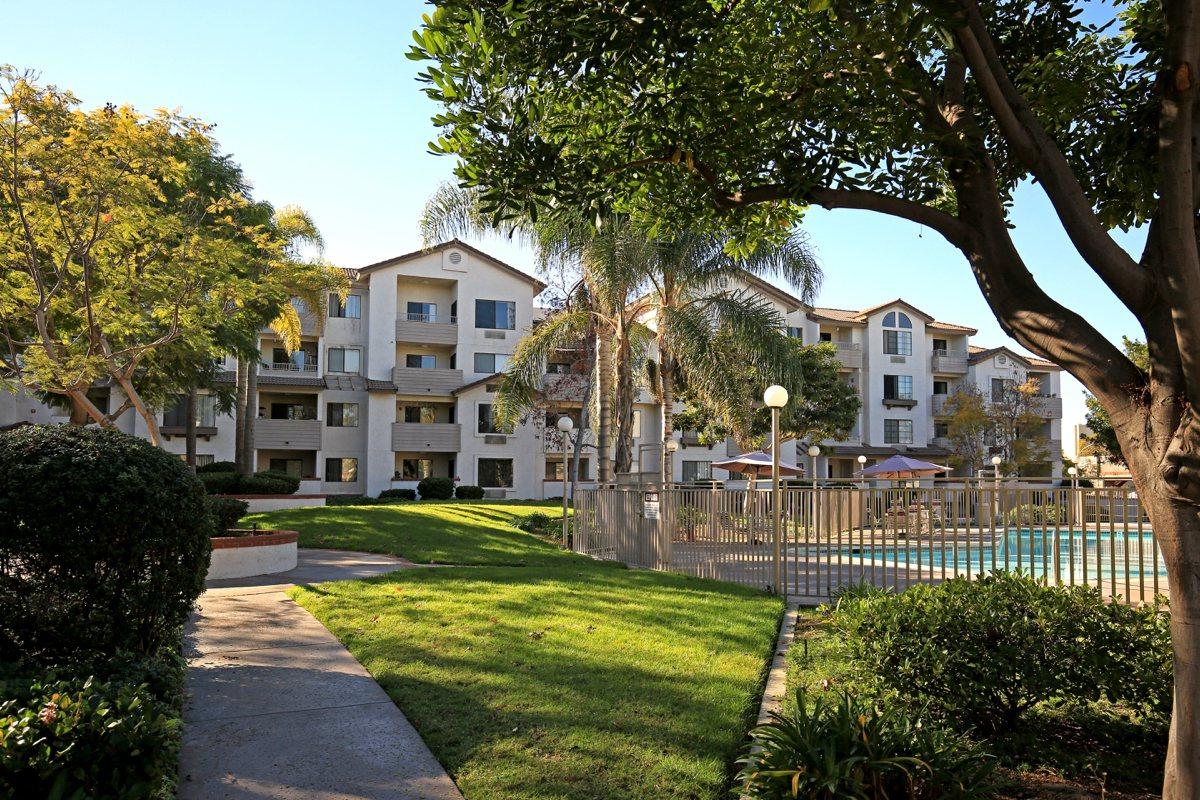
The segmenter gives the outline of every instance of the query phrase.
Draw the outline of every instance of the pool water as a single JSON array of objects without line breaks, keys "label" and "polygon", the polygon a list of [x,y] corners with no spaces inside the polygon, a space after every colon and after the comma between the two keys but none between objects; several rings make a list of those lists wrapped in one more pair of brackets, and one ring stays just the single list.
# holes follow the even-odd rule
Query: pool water
[{"label": "pool water", "polygon": [[1127,575],[1132,579],[1167,576],[1165,567],[1149,530],[1110,533],[1105,531],[1059,530],[1057,540],[1053,530],[1011,528],[991,542],[971,540],[969,551],[966,542],[959,541],[956,548],[952,536],[947,536],[944,545],[939,534],[919,542],[899,542],[897,548],[889,544],[863,542],[863,546],[844,546],[837,552],[842,561],[880,561],[937,572],[943,569],[977,573],[997,569],[1020,570],[1035,577],[1090,579],[1115,579],[1122,582]]}]

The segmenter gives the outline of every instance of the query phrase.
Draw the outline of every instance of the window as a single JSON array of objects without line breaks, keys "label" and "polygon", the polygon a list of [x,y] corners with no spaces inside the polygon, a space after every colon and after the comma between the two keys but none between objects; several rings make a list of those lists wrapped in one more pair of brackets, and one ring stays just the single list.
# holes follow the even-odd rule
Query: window
[{"label": "window", "polygon": [[431,369],[436,368],[436,356],[432,355],[418,354],[407,354],[405,358],[405,366],[408,368]]},{"label": "window", "polygon": [[478,485],[487,488],[513,488],[513,459],[480,458],[478,462]]},{"label": "window", "polygon": [[302,468],[302,463],[301,459],[282,458],[269,458],[269,469],[282,472],[297,478],[301,478]]},{"label": "window", "polygon": [[913,380],[912,376],[902,375],[884,375],[884,398],[890,400],[909,400],[913,399]]},{"label": "window", "polygon": [[408,301],[407,304],[407,318],[409,321],[428,322],[437,322],[437,305],[433,303],[417,302]]},{"label": "window", "polygon": [[325,458],[325,481],[333,483],[352,483],[358,481],[358,460],[354,458]]},{"label": "window", "polygon": [[[547,459],[545,466],[545,480],[550,481],[562,481],[563,471],[563,463],[561,459]],[[589,480],[589,460],[585,458],[580,458],[580,479],[585,481]],[[568,481],[574,478],[574,459],[569,457],[567,463]]]},{"label": "window", "polygon": [[424,478],[432,476],[432,460],[425,458],[411,459],[413,458],[407,458],[401,460],[400,477],[401,480],[420,480]]},{"label": "window", "polygon": [[515,302],[477,299],[475,306],[475,328],[515,330]]},{"label": "window", "polygon": [[948,382],[943,380],[935,380],[933,383],[933,395],[948,395]]},{"label": "window", "polygon": [[908,316],[902,312],[897,312],[893,311],[886,314],[883,321],[883,326],[889,328],[896,328],[911,329],[912,325]]},{"label": "window", "polygon": [[270,411],[269,418],[277,420],[316,420],[316,406],[296,401],[279,401],[270,403]]},{"label": "window", "polygon": [[361,297],[353,294],[347,295],[344,300],[335,293],[331,293],[329,297],[329,317],[334,318],[343,318],[360,319]]},{"label": "window", "polygon": [[1006,395],[1015,385],[1015,381],[1011,379],[999,378],[991,378],[991,400],[994,402],[1000,402],[1004,400]]},{"label": "window", "polygon": [[711,462],[705,461],[682,461],[682,481],[686,483],[701,480],[711,480],[712,476],[711,469]]},{"label": "window", "polygon": [[411,405],[403,407],[403,418],[405,423],[414,424],[429,424],[435,422],[435,409],[430,406],[416,406]]},{"label": "window", "polygon": [[884,330],[884,350],[885,354],[899,355],[912,355],[912,335],[911,331],[890,330]]},{"label": "window", "polygon": [[481,403],[477,407],[477,432],[481,434],[489,434],[502,433],[496,426],[493,415],[493,405]]},{"label": "window", "polygon": [[330,372],[338,373],[359,374],[361,367],[360,361],[361,357],[361,351],[357,349],[345,348],[329,348],[328,353],[328,367]]},{"label": "window", "polygon": [[301,371],[313,371],[317,363],[316,351],[308,351],[303,349],[297,350],[289,354],[285,348],[279,347],[273,347],[271,360],[273,368],[278,369],[294,368]]},{"label": "window", "polygon": [[[195,419],[197,427],[211,428],[216,427],[216,399],[215,395],[201,394],[195,397]],[[175,404],[163,414],[163,427],[185,428],[187,424],[186,409],[187,400],[186,396],[178,395]],[[102,410],[107,410],[107,401]]]},{"label": "window", "polygon": [[884,419],[884,437],[885,443],[892,444],[913,444],[913,422],[910,420],[896,419]]},{"label": "window", "polygon": [[945,354],[948,350],[948,344],[947,340],[939,338],[934,338],[932,341],[932,348],[935,353]]},{"label": "window", "polygon": [[327,427],[359,427],[359,405],[355,403],[327,403]]},{"label": "window", "polygon": [[801,344],[803,341],[803,328],[800,327],[788,326],[786,330],[788,338],[794,338],[800,340]]},{"label": "window", "polygon": [[949,423],[945,422],[935,422],[934,429],[934,434],[935,438],[947,438],[949,435]]},{"label": "window", "polygon": [[819,341],[824,342],[833,342],[832,332],[820,332],[819,337]]},{"label": "window", "polygon": [[547,374],[563,375],[571,373],[571,364],[568,362],[549,362],[547,365]]},{"label": "window", "polygon": [[474,372],[478,374],[491,374],[502,372],[506,367],[508,362],[509,356],[505,354],[483,353],[474,353]]}]

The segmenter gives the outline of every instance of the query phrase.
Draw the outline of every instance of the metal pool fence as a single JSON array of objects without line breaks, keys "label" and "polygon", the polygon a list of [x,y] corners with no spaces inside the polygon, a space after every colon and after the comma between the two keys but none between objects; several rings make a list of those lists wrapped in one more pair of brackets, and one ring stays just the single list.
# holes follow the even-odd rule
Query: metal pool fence
[{"label": "metal pool fence", "polygon": [[795,598],[827,599],[841,587],[863,583],[901,589],[916,583],[934,583],[956,576],[971,578],[998,570],[1019,570],[1049,584],[1095,586],[1106,596],[1130,602],[1147,602],[1168,591],[1163,560],[1133,489],[1126,488],[1015,487],[985,483],[915,488],[850,487],[787,488],[780,491],[782,528],[779,550],[780,587],[774,587],[776,564],[771,491],[677,486],[656,489],[608,488],[581,490],[575,500],[572,546],[577,552],[638,567],[672,571],[779,591]]}]

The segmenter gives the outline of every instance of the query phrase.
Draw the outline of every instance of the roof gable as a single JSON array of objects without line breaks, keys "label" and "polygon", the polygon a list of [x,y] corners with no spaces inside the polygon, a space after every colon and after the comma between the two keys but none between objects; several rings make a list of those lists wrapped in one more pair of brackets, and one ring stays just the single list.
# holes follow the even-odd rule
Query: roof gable
[{"label": "roof gable", "polygon": [[456,238],[435,245],[370,264],[357,270],[359,276],[388,267],[398,266],[423,256],[453,248],[461,249],[502,270],[506,271],[530,284],[535,287],[535,294],[539,293],[545,289],[547,285],[536,278]]}]

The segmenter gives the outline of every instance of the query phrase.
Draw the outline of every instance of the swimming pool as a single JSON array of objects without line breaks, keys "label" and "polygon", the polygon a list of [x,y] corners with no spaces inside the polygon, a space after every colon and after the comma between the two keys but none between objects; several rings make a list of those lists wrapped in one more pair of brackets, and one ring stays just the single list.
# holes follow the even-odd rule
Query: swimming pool
[{"label": "swimming pool", "polygon": [[948,535],[943,539],[940,534],[918,540],[903,540],[844,545],[836,551],[841,563],[872,562],[889,567],[893,565],[939,574],[944,570],[947,577],[956,572],[974,574],[990,572],[994,569],[1020,570],[1037,578],[1080,582],[1100,580],[1140,580],[1166,576],[1165,566],[1149,531],[1096,531],[1012,528],[981,541],[977,535],[969,539]]}]

